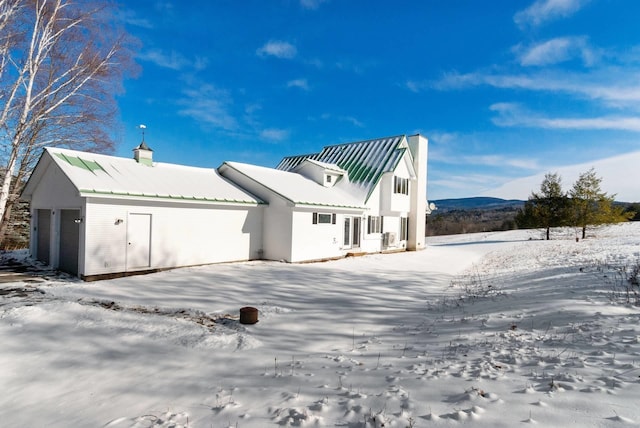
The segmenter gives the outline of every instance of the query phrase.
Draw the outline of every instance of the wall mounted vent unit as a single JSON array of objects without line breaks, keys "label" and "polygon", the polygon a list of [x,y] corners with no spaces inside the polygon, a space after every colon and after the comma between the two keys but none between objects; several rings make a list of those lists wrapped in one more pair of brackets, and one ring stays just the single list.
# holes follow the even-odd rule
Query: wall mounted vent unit
[{"label": "wall mounted vent unit", "polygon": [[396,246],[397,244],[397,234],[394,232],[385,232],[383,235],[383,244],[385,247]]}]

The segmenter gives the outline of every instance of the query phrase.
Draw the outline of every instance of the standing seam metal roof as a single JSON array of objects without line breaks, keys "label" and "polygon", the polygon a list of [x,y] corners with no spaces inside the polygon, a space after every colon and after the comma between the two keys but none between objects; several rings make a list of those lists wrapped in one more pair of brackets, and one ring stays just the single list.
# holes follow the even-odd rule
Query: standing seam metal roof
[{"label": "standing seam metal roof", "polygon": [[113,197],[178,200],[187,202],[237,204],[260,204],[264,202],[224,178],[214,169],[193,167],[163,163],[155,163],[151,166],[141,164],[132,159],[58,148],[45,148],[51,159],[62,171],[82,196]]},{"label": "standing seam metal roof", "polygon": [[305,160],[309,159],[330,164],[334,164],[347,171],[350,182],[365,190],[368,198],[384,173],[393,171],[406,151],[406,147],[400,147],[401,142],[405,140],[405,135],[391,137],[327,146],[319,153],[286,157],[281,160],[276,169],[290,172]]}]

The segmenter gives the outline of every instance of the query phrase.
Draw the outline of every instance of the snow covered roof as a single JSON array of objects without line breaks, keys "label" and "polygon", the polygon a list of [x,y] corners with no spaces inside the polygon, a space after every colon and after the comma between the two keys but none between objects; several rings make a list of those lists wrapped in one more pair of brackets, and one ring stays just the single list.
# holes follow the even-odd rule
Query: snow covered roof
[{"label": "snow covered roof", "polygon": [[[204,202],[254,204],[263,202],[220,176],[215,169],[193,167],[164,163],[154,163],[150,166],[139,163],[133,159],[55,148],[44,148],[48,158],[58,166],[78,190],[81,196],[102,197],[149,198],[177,200],[188,202]],[[28,184],[23,194],[29,195],[33,191]],[[44,157],[39,162],[43,162]]]},{"label": "snow covered roof", "polygon": [[327,146],[319,153],[285,157],[278,165],[276,169],[284,171],[292,171],[305,160],[309,160],[336,165],[348,173],[349,182],[366,194],[367,199],[385,172],[393,172],[407,150],[408,146],[405,135],[400,135],[384,138]]},{"label": "snow covered roof", "polygon": [[337,165],[319,161],[308,158],[303,161],[299,163],[293,170],[294,172],[299,168],[306,162],[315,165],[324,169],[330,171],[342,174],[344,174],[348,172],[341,168]]},{"label": "snow covered roof", "polygon": [[365,209],[364,205],[356,198],[341,189],[325,187],[308,178],[296,173],[270,168],[235,162],[224,162],[220,169],[223,175],[226,168],[231,168],[256,183],[261,185],[291,202],[297,205],[326,206],[346,208],[352,208]]}]

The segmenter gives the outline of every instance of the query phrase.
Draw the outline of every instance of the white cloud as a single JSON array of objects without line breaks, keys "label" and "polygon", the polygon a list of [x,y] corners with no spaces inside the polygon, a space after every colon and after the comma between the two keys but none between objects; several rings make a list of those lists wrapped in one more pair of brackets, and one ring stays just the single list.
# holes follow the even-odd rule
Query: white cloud
[{"label": "white cloud", "polygon": [[178,112],[180,115],[190,117],[195,120],[206,126],[212,126],[227,131],[233,131],[238,129],[238,124],[236,120],[228,111],[228,106],[230,103],[229,95],[226,91],[220,90],[211,85],[203,85],[196,89],[186,89],[183,93],[184,97],[178,103],[183,106]]},{"label": "white cloud", "polygon": [[490,106],[490,110],[499,114],[491,120],[498,126],[507,127],[531,127],[549,129],[597,130],[616,130],[640,132],[640,116],[636,117],[630,116],[626,117],[622,116],[608,116],[585,118],[548,117],[532,111],[522,108],[519,104],[513,103],[497,103]]},{"label": "white cloud", "polygon": [[507,157],[502,155],[478,155],[476,156],[462,156],[461,159],[464,163],[475,165],[497,167],[511,167],[521,169],[525,169],[534,170],[539,168],[539,162],[535,159],[529,158],[523,159]]},{"label": "white cloud", "polygon": [[540,163],[535,159],[530,157],[526,158],[522,158],[510,157],[502,155],[461,155],[457,152],[455,155],[447,154],[446,151],[435,152],[430,155],[430,159],[443,163],[453,165],[465,165],[485,167],[512,168],[530,170],[535,170],[540,167]]},{"label": "white cloud", "polygon": [[459,138],[459,134],[457,133],[442,131],[428,131],[416,130],[415,133],[419,133],[427,137],[430,143],[434,142],[438,144],[443,145],[451,143],[457,141]]},{"label": "white cloud", "polygon": [[520,44],[513,49],[519,56],[520,64],[524,66],[543,66],[555,64],[567,61],[577,57],[582,59],[584,65],[592,65],[595,61],[597,55],[589,47],[585,37],[559,37],[524,48]]},{"label": "white cloud", "polygon": [[430,85],[426,84],[428,83],[410,80],[406,82],[405,81],[405,86],[411,91],[415,93],[418,93],[425,89]]},{"label": "white cloud", "polygon": [[263,139],[273,141],[282,141],[288,138],[290,134],[289,130],[273,128],[268,128],[260,131],[260,137]]},{"label": "white cloud", "polygon": [[308,9],[314,10],[318,9],[321,4],[327,1],[328,0],[300,0],[300,3],[303,8]]},{"label": "white cloud", "polygon": [[257,50],[256,52],[260,57],[273,56],[283,59],[290,59],[294,58],[297,54],[297,50],[295,46],[287,42],[283,41],[271,40]]},{"label": "white cloud", "polygon": [[543,72],[531,74],[497,74],[478,72],[464,74],[454,73],[448,73],[440,80],[432,83],[424,82],[422,86],[442,90],[461,89],[467,87],[484,85],[504,89],[520,89],[564,93],[595,100],[599,100],[617,106],[623,105],[636,108],[640,98],[640,71],[630,68],[622,69],[612,68],[590,73],[573,73],[561,71],[555,72]]},{"label": "white cloud", "polygon": [[348,122],[357,127],[363,128],[365,126],[364,123],[363,123],[357,119],[351,116],[342,116],[344,117],[339,117],[340,120]]},{"label": "white cloud", "polygon": [[[320,117],[320,119],[325,120],[334,120],[340,122],[346,122],[351,124],[356,127],[361,128],[365,127],[364,123],[352,116],[335,115],[328,113],[323,113]],[[315,120],[315,118],[310,118],[310,120]]]},{"label": "white cloud", "polygon": [[173,12],[174,8],[174,4],[170,1],[160,1],[160,0],[155,2],[154,7],[157,11],[165,14]]},{"label": "white cloud", "polygon": [[560,18],[565,18],[579,11],[589,0],[537,0],[527,8],[515,14],[514,21],[522,28],[529,26],[538,26],[548,21]]},{"label": "white cloud", "polygon": [[466,173],[462,175],[450,174],[443,175],[443,178],[435,177],[430,177],[428,181],[428,197],[430,200],[446,198],[454,198],[469,197],[478,195],[490,188],[497,187],[506,180],[503,176],[488,174]]},{"label": "white cloud", "polygon": [[139,60],[150,62],[160,67],[167,68],[174,70],[182,70],[188,68],[192,68],[199,70],[205,69],[208,63],[208,59],[203,57],[197,57],[193,60],[188,59],[178,52],[175,51],[165,52],[159,49],[151,49],[146,51],[141,52],[138,56]]},{"label": "white cloud", "polygon": [[536,158],[530,156],[525,158],[521,158],[499,154],[492,154],[472,155],[467,154],[472,146],[485,150],[487,140],[492,140],[494,136],[470,134],[463,134],[439,131],[420,132],[427,137],[430,144],[429,157],[431,161],[452,165],[458,165],[482,167],[489,167],[493,169],[516,169],[535,170],[539,168],[540,164]]},{"label": "white cloud", "polygon": [[412,81],[407,84],[408,88],[417,92],[428,89],[445,90],[460,89],[468,87],[483,85],[498,86],[494,83],[496,75],[488,73],[478,72],[464,73],[460,73],[456,71],[444,72],[443,75],[439,80],[431,82],[427,81]]},{"label": "white cloud", "polygon": [[309,91],[310,89],[307,79],[302,78],[300,79],[295,79],[288,82],[287,83],[287,87],[290,88],[299,88],[306,91]]},{"label": "white cloud", "polygon": [[209,59],[205,57],[198,57],[200,56],[196,57],[193,63],[193,67],[197,70],[200,71],[206,69],[209,63]]},{"label": "white cloud", "polygon": [[130,10],[122,10],[117,13],[117,18],[126,24],[142,28],[149,29],[154,27],[152,23],[148,19],[143,17],[139,17],[134,11]]},{"label": "white cloud", "polygon": [[507,181],[503,179],[501,185],[495,186],[492,190],[484,191],[482,195],[511,199],[526,199],[533,190],[539,189],[545,173],[551,171],[560,173],[565,188],[569,187],[578,177],[582,173],[593,167],[597,175],[602,178],[602,190],[612,195],[616,194],[616,200],[630,202],[640,201],[640,189],[637,184],[640,180],[640,170],[637,166],[640,162],[640,152],[634,152],[612,157],[579,164],[562,166],[547,166],[544,171],[540,171],[538,174]]},{"label": "white cloud", "polygon": [[325,66],[323,61],[317,58],[312,58],[314,59],[306,59],[305,58],[304,63],[319,69],[321,69]]}]

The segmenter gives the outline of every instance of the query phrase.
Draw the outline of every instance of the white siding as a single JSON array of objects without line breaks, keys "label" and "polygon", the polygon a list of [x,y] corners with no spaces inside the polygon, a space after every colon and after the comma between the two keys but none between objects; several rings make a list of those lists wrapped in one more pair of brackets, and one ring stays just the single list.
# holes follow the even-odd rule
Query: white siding
[{"label": "white siding", "polygon": [[242,188],[269,204],[264,207],[261,236],[263,245],[262,248],[262,258],[269,260],[281,260],[291,262],[292,230],[292,213],[293,207],[291,202],[286,200],[261,184],[256,182],[233,168],[224,166],[221,169],[221,175],[235,183]]},{"label": "white siding", "polygon": [[315,260],[342,256],[344,253],[341,249],[341,243],[344,224],[344,219],[342,215],[336,215],[336,224],[327,223],[317,224],[312,223],[313,212],[332,214],[336,211],[319,209],[299,211],[293,212],[293,236],[291,261],[296,262],[308,260]]},{"label": "white siding", "polygon": [[[383,177],[379,186],[381,197],[381,202],[380,209],[383,215],[392,215],[396,216],[402,212],[409,212],[411,207],[411,202],[409,194],[406,195],[394,192],[394,176],[410,179],[410,174],[405,162],[402,159],[393,173],[386,173]],[[409,185],[409,190],[415,184],[411,179]]]},{"label": "white siding", "polygon": [[265,208],[263,226],[264,226],[263,235],[264,249],[263,256],[265,260],[283,260],[289,262],[291,261],[292,230],[292,207],[287,204],[281,199],[273,197],[266,210]]},{"label": "white siding", "polygon": [[377,187],[373,191],[367,203],[368,210],[365,213],[365,217],[362,223],[363,233],[363,238],[361,244],[362,251],[367,252],[377,252],[381,250],[381,241],[382,237],[381,233],[374,233],[372,234],[368,233],[368,216],[381,216],[380,206],[381,202],[380,187],[380,182]]},{"label": "white siding", "polygon": [[86,218],[85,222],[87,230],[91,230],[86,239],[87,257],[83,271],[85,276],[126,271],[127,228],[128,214],[133,213],[151,215],[151,260],[149,268],[153,269],[233,261],[259,258],[262,245],[262,207],[207,206],[199,205],[159,204],[155,206],[131,203],[125,204],[115,200],[92,200],[87,206]]},{"label": "white siding", "polygon": [[106,200],[98,203],[87,203],[85,219],[86,243],[86,256],[84,264],[80,269],[82,275],[91,275],[122,272],[126,271],[126,254],[127,208],[122,206],[106,204]]},{"label": "white siding", "polygon": [[33,193],[31,203],[31,209],[36,209],[41,208],[48,209],[55,207],[78,208],[82,206],[83,202],[79,195],[77,190],[63,173],[54,165],[50,164]]},{"label": "white siding", "polygon": [[[51,210],[49,245],[49,265],[57,269],[59,261],[60,217],[60,210],[65,209],[73,209],[80,210],[81,216],[84,214],[83,209],[84,200],[79,197],[77,190],[62,172],[54,165],[50,164],[41,177],[37,187],[32,193],[30,206],[32,218],[31,227],[31,237],[30,248],[31,254],[37,254],[38,236],[36,229],[37,209],[44,209]],[[83,235],[83,229],[81,226],[80,231],[80,239],[79,252],[82,253],[83,249],[82,239]]]}]

